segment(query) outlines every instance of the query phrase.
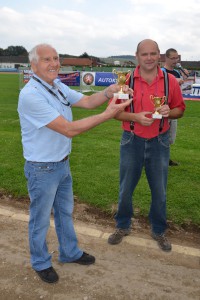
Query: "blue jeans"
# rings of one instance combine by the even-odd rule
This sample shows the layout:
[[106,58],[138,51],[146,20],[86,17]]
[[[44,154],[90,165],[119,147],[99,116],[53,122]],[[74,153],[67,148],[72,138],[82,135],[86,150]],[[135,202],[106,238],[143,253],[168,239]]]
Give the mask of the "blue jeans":
[[145,168],[146,175],[151,192],[151,202],[149,214],[149,218],[152,230],[155,234],[163,234],[167,227],[166,216],[166,193],[169,158],[169,132],[161,134],[157,137],[150,139],[141,138],[128,131],[124,131],[122,135],[120,150],[120,186],[118,207],[118,211],[115,216],[117,228],[128,229],[131,224],[131,219],[133,215],[133,208],[132,197],[135,189],[141,176],[143,167]]
[[54,215],[55,227],[59,244],[59,262],[70,262],[81,257],[83,252],[78,248],[77,239],[74,228],[72,216],[74,204],[72,186],[72,180],[70,171],[69,160],[62,162],[47,162],[43,163],[37,162],[30,162],[26,161],[24,170],[27,180],[28,190],[30,198],[30,208],[29,231],[29,240],[32,268],[38,271],[51,267],[51,256],[48,251],[46,237],[50,224],[51,211]]

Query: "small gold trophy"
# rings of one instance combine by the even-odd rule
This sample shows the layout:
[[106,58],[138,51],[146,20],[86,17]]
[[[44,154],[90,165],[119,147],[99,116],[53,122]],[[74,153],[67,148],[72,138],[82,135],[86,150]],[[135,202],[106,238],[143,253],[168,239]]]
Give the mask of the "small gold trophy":
[[155,119],[162,119],[162,115],[156,110],[159,108],[165,103],[166,97],[167,96],[159,97],[151,95],[150,95],[150,99],[154,105],[155,108],[155,112],[152,114],[152,118]]
[[[117,75],[117,79],[116,79],[118,84],[120,85],[120,91],[118,93],[114,93],[114,96],[118,95],[118,99],[127,100],[129,99],[129,95],[123,92],[122,88],[126,81],[127,80],[129,79],[131,75],[131,71],[130,70],[128,71],[118,71],[114,69],[113,72],[113,74]],[[129,75],[129,76],[127,79],[126,77],[128,73]]]

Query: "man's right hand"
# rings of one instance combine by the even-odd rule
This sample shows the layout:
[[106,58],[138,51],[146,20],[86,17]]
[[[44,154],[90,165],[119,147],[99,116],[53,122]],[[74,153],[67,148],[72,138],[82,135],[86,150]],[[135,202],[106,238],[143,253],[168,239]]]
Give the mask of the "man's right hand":
[[116,95],[110,102],[106,109],[104,113],[110,115],[110,118],[112,118],[116,117],[119,113],[123,112],[126,107],[129,106],[133,99],[126,100],[122,103],[117,104],[116,101],[117,103],[118,98]]
[[154,119],[150,117],[147,117],[152,115],[152,112],[146,111],[145,112],[135,113],[134,116],[134,121],[139,123],[140,124],[144,126],[150,126],[154,121]]

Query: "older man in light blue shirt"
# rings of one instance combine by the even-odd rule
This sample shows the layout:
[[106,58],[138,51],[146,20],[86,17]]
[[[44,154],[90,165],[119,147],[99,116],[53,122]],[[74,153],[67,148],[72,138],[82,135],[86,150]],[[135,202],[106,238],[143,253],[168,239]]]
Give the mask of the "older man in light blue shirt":
[[[23,150],[25,160],[25,175],[27,179],[30,200],[29,241],[32,266],[42,280],[46,282],[51,283],[58,281],[59,277],[52,265],[51,260],[51,256],[48,251],[46,237],[50,222],[51,211],[53,209],[56,232],[58,237],[59,245],[59,261],[63,263],[72,262],[85,265],[93,264],[96,258],[79,249],[72,218],[73,206],[73,198],[72,181],[69,163],[69,155],[71,152],[71,138],[96,126],[114,117],[126,107],[131,101],[121,104],[116,104],[117,97],[114,97],[107,109],[102,113],[88,117],[84,119],[73,121],[72,116],[71,106],[75,106],[89,109],[97,107],[114,96],[112,95],[120,90],[120,86],[116,84],[110,86],[101,92],[90,96],[86,96],[71,89],[58,80],[58,73],[60,66],[59,57],[56,51],[51,45],[41,44],[34,47],[29,54],[30,63],[34,73],[33,76],[20,93],[18,107],[21,127]],[[125,86],[124,91],[132,94],[132,90]]]
[[[29,161],[50,162],[56,162],[61,160],[71,152],[71,139],[61,134],[55,134],[55,131],[54,131],[45,126],[61,115],[70,122],[72,121],[72,112],[70,106],[78,102],[83,96],[82,94],[70,89],[57,78],[54,82],[54,86],[49,85],[39,78],[38,76],[34,75],[34,80],[32,77],[20,94],[18,109],[20,116],[21,125],[23,132],[22,139],[25,159]],[[57,95],[59,99],[53,96],[41,83],[36,81],[35,78],[38,79],[47,87]],[[62,99],[61,95],[59,94],[58,90],[62,91],[63,94],[66,95],[66,99],[70,99],[70,105],[66,104],[66,100]]]

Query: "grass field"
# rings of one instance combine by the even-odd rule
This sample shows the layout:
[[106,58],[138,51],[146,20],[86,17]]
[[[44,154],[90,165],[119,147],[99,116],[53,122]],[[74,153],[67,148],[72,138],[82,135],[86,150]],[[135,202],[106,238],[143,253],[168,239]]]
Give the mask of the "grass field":
[[[113,204],[117,204],[118,194],[119,164],[119,144],[122,130],[120,122],[114,120],[110,120],[88,132],[74,138],[72,153],[70,157],[72,174],[74,183],[74,193],[81,201],[97,207],[105,211],[110,211]],[[169,168],[168,190],[167,194],[168,198],[168,219],[177,224],[189,224],[200,225],[200,153],[199,149],[200,113],[200,102],[186,101],[186,110],[185,115],[182,119],[178,120],[178,129],[176,143],[171,148],[171,158],[178,161],[181,165]],[[19,90],[19,79],[17,74],[0,74],[0,91],[1,95],[0,104],[0,159],[1,163],[0,174],[1,183],[0,189],[3,193],[10,194],[19,198],[27,196],[26,183],[23,172],[24,158],[23,160],[21,141],[20,128],[17,110],[17,105]],[[144,173],[137,187],[134,196],[134,206],[140,214],[147,217],[150,203],[150,192]],[[74,119],[78,119],[101,112],[106,106],[90,111],[77,108],[73,109]]]

